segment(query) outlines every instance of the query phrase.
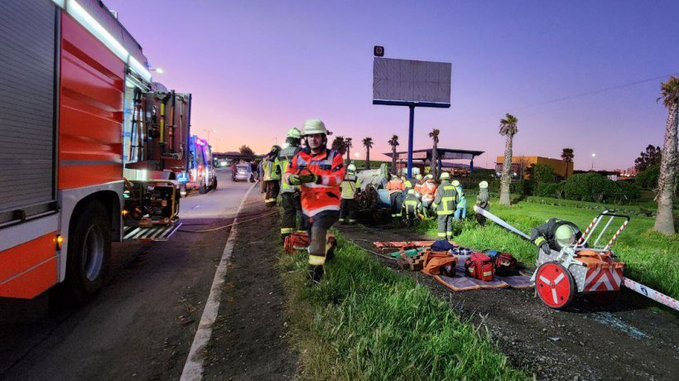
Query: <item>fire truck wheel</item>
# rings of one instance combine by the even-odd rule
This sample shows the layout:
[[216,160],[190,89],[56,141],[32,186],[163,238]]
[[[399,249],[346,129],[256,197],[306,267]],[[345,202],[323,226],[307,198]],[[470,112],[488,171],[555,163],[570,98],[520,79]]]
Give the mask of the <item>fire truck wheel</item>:
[[213,188],[213,190],[217,190],[218,186],[218,181],[216,176],[215,175],[213,182],[212,190]]
[[68,291],[77,302],[84,301],[102,288],[108,266],[111,250],[111,226],[106,208],[100,202],[91,202],[80,214],[75,216],[76,220],[70,226],[67,261],[66,284]]
[[535,283],[536,292],[544,304],[551,308],[558,309],[564,308],[571,303],[576,293],[576,285],[573,277],[567,269],[557,262],[545,262],[538,268]]

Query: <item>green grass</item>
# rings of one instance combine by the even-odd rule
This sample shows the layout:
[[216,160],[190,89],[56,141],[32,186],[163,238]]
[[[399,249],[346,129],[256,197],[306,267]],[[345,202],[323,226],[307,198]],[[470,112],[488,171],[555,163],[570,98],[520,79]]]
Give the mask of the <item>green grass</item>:
[[526,379],[526,375],[512,368],[504,355],[500,354],[488,338],[468,323],[461,321],[445,302],[436,298],[426,287],[418,285],[413,279],[396,273],[383,266],[361,248],[339,237],[339,246],[336,259],[326,266],[326,276],[320,285],[309,287],[307,283],[305,254],[295,257],[283,256],[280,262],[289,296],[289,311],[294,343],[302,357],[301,379],[314,380],[478,380],[503,380]]
[[[655,219],[633,215],[627,228],[622,234],[613,250],[626,265],[625,276],[679,299],[679,234],[669,237],[651,231]],[[491,212],[517,228],[529,234],[532,228],[542,224],[548,219],[554,217],[571,221],[584,230],[603,208],[597,209],[584,208],[580,205],[555,205],[532,202],[523,202],[507,207],[500,206],[497,199],[491,201]],[[529,243],[489,221],[485,229],[472,222],[473,212],[470,220],[462,224],[460,234],[455,236],[454,240],[461,245],[479,250],[490,249],[512,253],[522,262],[531,267],[536,261],[537,249]],[[426,234],[434,238],[436,234],[435,222],[431,222]]]

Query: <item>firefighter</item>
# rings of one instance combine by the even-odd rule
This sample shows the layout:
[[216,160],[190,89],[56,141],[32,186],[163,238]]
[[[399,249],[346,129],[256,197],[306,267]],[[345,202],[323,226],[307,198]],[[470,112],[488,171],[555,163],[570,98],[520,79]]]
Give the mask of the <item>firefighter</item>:
[[266,156],[262,159],[263,178],[265,193],[265,203],[267,207],[272,207],[276,204],[276,200],[279,192],[279,184],[281,177],[280,168],[277,163],[278,155],[281,150],[281,146],[274,145]]
[[314,283],[319,283],[323,275],[327,252],[326,248],[327,236],[327,230],[338,220],[341,200],[340,185],[345,176],[346,171],[341,154],[336,151],[327,149],[327,131],[323,121],[316,119],[306,120],[303,129],[303,138],[306,142],[306,148],[295,155],[285,175],[285,180],[289,185],[301,185],[301,199],[302,211],[309,224],[310,245],[308,249],[309,253],[309,275]]
[[340,186],[341,190],[342,202],[340,212],[339,222],[343,223],[348,220],[348,224],[354,224],[356,221],[356,216],[357,206],[356,196],[360,191],[361,184],[356,175],[356,169],[354,164],[349,164],[347,167],[347,172],[345,177]]
[[[281,203],[283,211],[281,226],[281,235],[283,239],[294,232],[296,228],[298,219],[302,222],[298,230],[306,230],[305,221],[301,214],[300,191],[299,186],[291,186],[281,177],[280,187]],[[278,164],[280,173],[285,174],[293,158],[300,150],[301,131],[297,128],[293,128],[288,132],[286,140],[287,146],[278,153]]]
[[[480,209],[489,210],[490,204],[489,205],[488,181],[481,181],[479,184],[479,194],[477,195],[476,204]],[[477,212],[476,217],[477,221],[481,226],[485,226],[486,218]]]
[[401,204],[403,191],[405,190],[405,185],[402,179],[397,176],[392,174],[391,180],[387,183],[387,189],[389,192],[391,207],[391,216],[395,218],[401,216],[400,208]]
[[405,198],[403,202],[401,210],[402,210],[407,224],[408,226],[412,226],[416,220],[420,219],[422,206],[421,202],[417,194],[414,189],[409,189]]
[[439,239],[443,239],[450,240],[453,235],[453,216],[456,209],[457,202],[459,201],[456,188],[449,182],[450,176],[448,172],[444,172],[440,175],[441,183],[437,190],[433,204],[433,208],[436,210],[438,223],[438,231],[437,235]]
[[459,200],[455,211],[454,218],[457,221],[466,219],[467,210],[466,205],[466,198],[464,194],[463,188],[458,180],[453,180],[452,185],[455,186],[458,194]]
[[423,183],[424,183],[423,178],[421,174],[417,174],[415,178],[416,180],[414,185],[413,188],[415,190],[416,194],[421,195],[421,191]]
[[540,248],[543,253],[547,255],[551,254],[551,250],[560,251],[564,246],[573,245],[582,237],[582,233],[576,225],[568,221],[552,218],[542,225],[532,229],[530,239],[533,244]]
[[424,216],[428,217],[432,215],[432,209],[431,207],[438,187],[431,174],[427,174],[425,181],[422,185],[421,190],[421,199]]
[[401,176],[401,181],[403,182],[404,186],[404,191],[406,194],[409,189],[413,189],[413,185],[411,181],[404,175]]

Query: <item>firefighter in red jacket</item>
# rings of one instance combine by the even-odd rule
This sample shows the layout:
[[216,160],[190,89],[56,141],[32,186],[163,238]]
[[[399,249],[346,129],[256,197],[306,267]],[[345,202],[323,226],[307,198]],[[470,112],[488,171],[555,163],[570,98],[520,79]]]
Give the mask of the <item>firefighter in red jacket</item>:
[[302,211],[308,223],[310,239],[309,252],[309,272],[313,281],[318,283],[323,276],[326,259],[326,237],[328,229],[339,219],[341,196],[340,186],[345,176],[346,170],[344,166],[342,155],[335,151],[327,149],[327,131],[323,121],[316,119],[305,121],[303,132],[303,139],[306,139],[306,148],[295,155],[285,174],[285,181],[291,185],[301,185],[301,199]]

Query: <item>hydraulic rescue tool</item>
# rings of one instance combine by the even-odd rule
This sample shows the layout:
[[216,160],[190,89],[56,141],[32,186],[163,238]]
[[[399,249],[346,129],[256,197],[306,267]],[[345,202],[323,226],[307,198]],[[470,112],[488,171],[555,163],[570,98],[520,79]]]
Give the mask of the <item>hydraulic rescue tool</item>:
[[[629,222],[629,216],[617,214],[612,211],[605,210],[594,219],[577,242],[561,247],[560,251],[552,250],[548,255],[542,250],[538,251],[537,268],[531,279],[535,285],[535,291],[544,304],[552,308],[561,309],[569,305],[577,294],[587,295],[598,301],[612,301],[623,286],[675,310],[679,311],[679,301],[623,276],[625,264],[619,261],[612,249],[618,238]],[[522,238],[530,241],[530,236],[515,228],[500,218],[485,210],[474,206],[475,211]],[[620,224],[614,234],[610,226]],[[608,238],[607,244],[603,244],[603,237]]]

